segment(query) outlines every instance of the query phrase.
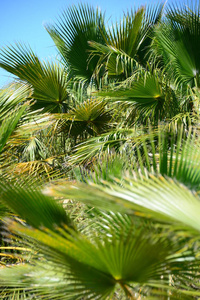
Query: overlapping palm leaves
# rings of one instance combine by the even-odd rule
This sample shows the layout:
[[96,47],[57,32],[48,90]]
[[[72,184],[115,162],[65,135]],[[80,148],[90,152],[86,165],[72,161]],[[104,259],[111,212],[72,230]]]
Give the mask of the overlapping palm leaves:
[[11,156],[8,150],[10,147],[10,142],[20,125],[22,121],[25,116],[24,112],[28,113],[27,112],[31,104],[31,98],[30,100],[31,92],[29,86],[25,84],[14,84],[1,91],[0,100],[1,105],[0,112],[1,127],[0,138],[1,142],[0,143],[0,150],[1,154],[0,158],[1,166],[1,173],[2,173],[8,159],[9,161]]
[[[27,101],[30,97],[35,100],[30,107],[36,115],[28,115],[23,125],[19,134],[13,142],[22,152],[20,160],[15,169],[32,174],[36,172],[45,173],[49,176],[50,172],[47,159],[57,155],[52,153],[52,150],[43,151],[48,143],[49,132],[57,132],[58,140],[62,140],[64,145],[68,144],[66,140],[72,137],[94,135],[101,132],[107,128],[107,124],[111,121],[111,116],[106,108],[106,104],[95,101],[87,101],[79,105],[73,97],[72,93],[71,84],[68,80],[65,68],[60,64],[49,63],[41,62],[34,53],[30,49],[18,44],[16,47],[12,47],[2,50],[1,57],[1,66],[15,75],[25,83],[19,86],[24,87],[24,98],[20,101]],[[13,99],[19,99],[14,95],[18,92],[13,87],[12,105],[15,104]],[[42,116],[41,114],[37,119],[36,114],[49,112],[53,115]],[[54,112],[65,113],[64,115],[54,117]],[[8,90],[2,91],[8,99]],[[61,155],[65,153],[65,148],[57,154]],[[30,91],[28,95],[25,91],[26,87]],[[45,142],[40,140],[42,136],[45,137]],[[5,103],[3,103],[3,109],[6,109]],[[50,129],[46,130],[48,123]],[[46,121],[41,122],[46,116]],[[21,139],[21,147],[18,146]],[[82,110],[82,117],[80,115]]]
[[95,41],[90,41],[89,43],[93,49],[91,51],[91,57],[99,56],[99,59],[95,73],[99,76],[99,71],[102,72],[103,65],[107,76],[115,79],[123,80],[132,75],[139,65],[146,67],[148,53],[151,42],[150,35],[155,25],[159,20],[161,16],[162,6],[156,6],[158,7],[146,8],[142,7],[136,11],[132,11],[127,13],[120,22],[112,26],[112,29],[108,29],[104,37],[106,45],[98,43]]
[[[199,147],[197,141],[192,141],[194,138],[189,135],[188,140],[185,142],[182,138],[181,134],[177,137],[175,133],[160,133],[159,146],[156,153],[154,143],[152,143],[153,149],[149,150],[149,140],[153,142],[154,136],[144,138],[142,150],[143,156],[139,154],[142,145],[138,146],[138,160],[139,171],[137,165],[133,173],[128,172],[130,161],[126,165],[127,169],[123,170],[123,164],[117,164],[122,168],[109,173],[111,177],[106,180],[101,180],[104,169],[94,174],[94,177],[86,176],[83,178],[87,183],[72,184],[62,183],[48,189],[49,194],[79,200],[91,206],[98,207],[108,212],[112,211],[116,212],[126,213],[135,217],[144,218],[156,221],[161,224],[173,224],[173,230],[181,232],[185,236],[198,236],[200,227],[199,220],[199,214],[200,208],[198,195],[195,191],[199,192],[199,163],[198,165]],[[117,161],[119,162],[121,156],[117,156]],[[111,226],[107,222],[106,227]],[[123,161],[126,159],[124,155]]]
[[[189,226],[199,231],[198,219],[199,201],[198,195],[199,189],[199,141],[190,132],[186,140],[181,138],[185,135],[182,127],[178,136],[176,131],[160,131],[158,135],[156,133],[143,136],[139,142],[136,137],[131,140],[132,148],[130,147],[126,154],[121,156],[118,154],[115,159],[115,169],[109,162],[109,155],[107,161],[108,162],[96,169],[96,175],[90,178],[88,184],[81,184],[73,188],[70,184],[66,187],[62,186],[54,189],[57,190],[59,195],[63,195],[83,201],[91,205],[98,206],[107,210],[115,210],[128,213],[132,210],[148,217],[160,218],[159,220],[172,220],[183,223],[183,226]],[[106,167],[111,168],[110,176],[104,176],[103,175]],[[87,176],[81,179],[87,182]],[[127,156],[129,163],[125,163],[126,159]],[[124,163],[117,163],[117,161],[123,161]],[[132,171],[129,164],[132,163]],[[104,181],[100,181],[103,176]],[[99,191],[99,199],[97,196]],[[113,157],[110,160],[112,163]]]
[[[141,215],[146,214],[147,218],[152,214],[154,218],[159,217],[160,220],[166,220],[166,216],[175,220],[198,230],[199,225],[194,223],[198,220],[197,206],[199,206],[199,200],[197,194],[199,191],[199,141],[195,138],[196,134],[192,129],[186,133],[183,126],[179,128],[179,133],[175,130],[170,129],[169,131],[162,128],[158,133],[152,133],[144,135],[138,139],[136,136],[129,140],[129,149],[126,145],[126,155],[117,154],[112,167],[113,156],[111,156],[109,164],[109,156],[103,165],[96,169],[96,175],[93,177],[88,177],[97,184],[90,183],[90,191],[88,185],[81,184],[73,188],[70,184],[66,187],[55,188],[59,195],[66,195],[85,202],[91,205],[98,206],[107,210],[114,210],[131,213],[131,208]],[[87,176],[80,180],[87,181]],[[187,139],[182,139],[187,133]],[[129,163],[125,163],[127,156]],[[101,184],[101,178],[105,179]],[[131,170],[130,163],[132,163],[132,172]],[[99,198],[96,197],[99,191]],[[197,212],[196,217],[193,215]],[[162,176],[167,176],[167,179]]]
[[22,115],[27,107],[27,105],[26,103],[20,107],[15,111],[8,116],[6,117],[8,118],[1,122],[0,142],[0,151],[2,152],[3,149],[8,140],[8,139],[13,132],[17,125]]
[[169,81],[166,81],[165,75],[159,70],[149,71],[145,71],[144,69],[135,74],[119,85],[115,88],[109,91],[102,91],[97,94],[102,97],[106,98],[115,103],[119,103],[123,106],[128,107],[128,115],[126,120],[126,124],[142,123],[143,124],[150,121],[152,124],[157,125],[159,121],[172,118],[173,117],[180,112],[183,111],[180,98],[183,94],[178,92],[177,95],[171,86]]
[[31,99],[32,92],[30,88],[27,84],[21,84],[13,83],[1,90],[0,91],[0,119],[1,121],[5,119],[6,119],[6,116],[12,111],[10,110],[16,109],[16,107],[28,101],[27,100],[27,99]]
[[65,132],[68,137],[78,138],[82,140],[89,136],[95,136],[107,131],[113,127],[113,118],[112,114],[114,110],[107,108],[107,102],[96,99],[89,99],[77,105],[66,114],[62,114],[61,116],[57,115],[56,118],[60,119],[60,130]]
[[[25,104],[11,112],[7,117],[7,119],[1,122],[0,131],[0,152],[1,154],[4,152],[4,148],[14,130],[15,130],[18,123],[20,119],[25,111],[27,107],[27,105]],[[3,206],[1,202],[0,207],[0,220],[7,210],[4,205]],[[1,166],[3,163],[2,158],[0,161]]]
[[166,21],[157,26],[155,30],[155,43],[156,55],[160,55],[161,60],[168,69],[171,75],[178,84],[188,84],[192,87],[196,85],[199,86],[199,80],[198,76],[199,72],[199,54],[198,49],[200,28],[199,17],[199,4],[193,7],[189,3],[187,8],[185,5],[170,7],[167,11]]
[[[125,299],[138,299],[193,299],[199,296],[199,232],[200,228],[199,181],[199,102],[198,50],[193,48],[199,39],[199,19],[198,8],[193,12],[187,9],[170,10],[162,21],[160,7],[148,12],[143,8],[126,15],[118,27],[106,31],[104,17],[99,11],[88,6],[80,5],[64,12],[58,25],[46,27],[61,54],[62,64],[43,62],[28,48],[19,44],[2,50],[0,65],[23,82],[0,91],[1,139],[2,149],[14,149],[11,144],[24,137],[21,164],[32,164],[35,175],[39,174],[39,163],[51,168],[58,153],[70,169],[76,165],[73,179],[80,178],[81,182],[58,181],[42,191],[30,177],[25,178],[33,184],[9,177],[0,183],[0,202],[20,217],[5,220],[9,232],[5,236],[14,240],[22,246],[16,256],[24,262],[16,266],[0,269],[1,283],[7,289],[1,293],[5,299],[15,297],[45,299],[122,299],[123,295],[118,296],[118,289],[123,290]],[[74,94],[69,79],[90,83],[90,87],[84,86],[84,100]],[[89,205],[89,212],[85,206],[80,216],[69,216],[72,204],[70,199],[79,200]],[[23,116],[19,127],[8,143],[8,139],[32,97],[36,101],[30,108],[35,111]],[[97,98],[97,94],[91,94],[97,87],[99,91],[103,84],[107,91],[98,93],[107,100]],[[78,142],[84,142],[75,148],[77,152],[71,153],[71,146]],[[2,121],[7,112],[16,105],[6,121]],[[142,123],[152,123],[149,128],[136,126]],[[43,109],[37,119],[36,112],[38,108]],[[48,143],[50,151],[44,152]],[[118,82],[126,78],[126,82]]]
[[[1,92],[0,99],[1,104],[1,108],[0,112],[1,116],[0,137],[0,172],[2,177],[4,166],[4,159],[7,159],[8,153],[6,150],[8,144],[11,136],[14,132],[19,124],[19,122],[27,110],[29,102],[23,100],[26,98],[23,93],[27,94],[27,86],[23,86],[15,90],[11,93],[12,88],[7,88],[8,93],[6,95],[5,90]],[[2,226],[2,218],[10,212],[8,208],[1,202],[0,207],[0,222]],[[7,258],[7,255],[5,254],[2,255],[2,234],[0,234],[0,256],[6,258]],[[13,257],[9,254],[8,257]]]
[[[138,294],[148,294],[153,286],[160,285],[167,290],[169,274],[179,275],[180,279],[198,270],[198,261],[191,250],[185,251],[184,247],[185,239],[180,238],[179,243],[169,242],[168,237],[169,233],[157,234],[155,228],[138,230],[137,220],[133,223],[129,217],[118,214],[112,214],[108,217],[104,214],[92,221],[93,230],[83,232],[76,230],[67,216],[63,208],[52,199],[29,187],[17,188],[6,183],[1,185],[1,201],[25,218],[29,225],[21,224],[16,221],[9,221],[8,226],[11,231],[21,236],[29,243],[33,240],[41,256],[41,262],[46,262],[44,266],[39,262],[33,261],[34,266],[21,265],[5,270],[0,270],[3,284],[23,288],[25,282],[27,290],[55,299],[59,295],[60,299],[79,299],[86,297],[105,299],[113,295],[116,284],[122,288],[128,298],[132,299]],[[180,290],[181,294],[193,293],[188,286],[188,290]],[[58,281],[55,291],[48,288],[56,286],[54,280]],[[117,226],[112,226],[114,220]],[[182,243],[183,250],[179,251]],[[172,293],[175,288],[171,287]],[[41,277],[38,283],[38,276]],[[155,230],[154,235],[151,230]],[[145,256],[148,251],[149,255]]]
[[[71,190],[67,187],[60,185],[49,190],[54,195],[74,198],[110,211],[121,211],[122,215],[103,216],[98,221],[104,229],[101,242],[100,238],[102,231],[95,230],[93,221],[93,230],[78,233],[69,227],[69,221],[60,222],[61,218],[60,213],[64,215],[64,211],[61,207],[57,208],[55,201],[28,187],[19,188],[8,184],[1,184],[1,200],[27,221],[33,227],[10,222],[8,228],[24,238],[34,240],[42,255],[48,259],[49,267],[43,267],[34,262],[35,267],[21,266],[2,272],[2,277],[6,286],[23,288],[25,281],[27,290],[31,289],[33,294],[54,298],[59,294],[62,299],[81,297],[104,298],[113,295],[116,283],[120,285],[127,297],[132,298],[136,295],[146,295],[153,293],[159,293],[159,287],[166,291],[163,297],[168,297],[168,288],[171,292],[173,298],[178,299],[175,288],[179,287],[180,297],[184,298],[184,294],[192,296],[198,295],[198,291],[192,291],[191,286],[194,281],[198,290],[198,258],[190,251],[180,250],[181,243],[185,244],[186,240],[180,241],[177,245],[164,235],[151,235],[146,227],[145,232],[137,230],[137,217],[143,217],[152,218],[158,222],[169,224],[173,224],[174,228],[180,232],[187,229],[188,234],[195,237],[199,230],[199,200],[197,195],[193,195],[186,187],[170,180],[148,174],[148,166],[145,177],[138,175],[137,181],[131,177],[115,179],[95,186],[81,185],[76,186]],[[188,142],[182,142],[182,135],[178,136],[171,134],[171,148],[176,140],[178,140],[176,152],[169,148],[169,135],[160,133],[160,148],[158,154],[153,150],[154,171],[168,176],[175,177],[182,183],[182,178],[177,178],[182,170],[188,172],[189,178],[185,181],[190,183],[192,189],[198,189],[194,180],[199,168],[194,164],[198,154],[197,150],[191,153],[189,151],[192,146],[192,139],[189,134]],[[59,283],[56,290],[51,293],[48,286],[55,287],[52,277],[56,278]],[[174,276],[173,285],[169,288],[168,280],[169,273]],[[135,216],[135,224],[128,220],[124,213]],[[188,286],[182,287],[181,283],[186,277]],[[142,161],[139,161],[140,169],[139,174],[143,172]],[[38,282],[38,272],[45,277]],[[150,248],[152,256],[146,257],[146,253]],[[55,262],[57,267],[56,275],[53,271]],[[143,146],[144,158],[146,145],[144,140]],[[148,165],[152,159],[146,159]],[[35,291],[31,285],[34,281]],[[140,274],[142,261],[144,264]],[[116,225],[113,229],[113,219]],[[151,141],[152,137],[145,138]],[[157,250],[159,249],[159,259]],[[24,275],[28,272],[29,276]]]

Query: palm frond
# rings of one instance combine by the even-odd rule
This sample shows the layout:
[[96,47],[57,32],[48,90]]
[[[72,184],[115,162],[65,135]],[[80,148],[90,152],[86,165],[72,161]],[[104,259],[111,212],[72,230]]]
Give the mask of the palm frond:
[[128,118],[132,115],[133,122],[144,122],[150,119],[152,124],[158,124],[158,121],[163,119],[170,118],[177,114],[180,110],[180,103],[179,99],[175,95],[173,90],[165,79],[165,75],[161,72],[157,70],[150,72],[142,70],[138,71],[132,76],[112,90],[99,91],[98,95],[114,102],[118,102],[122,104],[126,104],[128,107],[130,116]]
[[[16,184],[13,187],[12,183],[6,182],[2,182],[1,186],[1,190],[0,201],[2,202],[12,210],[19,215],[31,225],[37,228],[44,226],[51,229],[55,229],[55,225],[65,224],[73,227],[65,211],[56,201],[45,196],[41,192],[41,191],[33,187],[31,188],[28,184],[27,188],[23,188]],[[31,199],[31,201],[28,200]]]
[[2,122],[0,130],[0,152],[2,151],[10,136],[13,132],[17,125],[17,124],[22,116],[26,109],[28,104],[24,103],[26,104],[23,105],[15,111],[12,113]]
[[51,187],[48,192],[52,195],[65,197],[82,201],[88,205],[98,207],[102,209],[122,212],[123,213],[133,214],[149,218],[150,217],[158,220],[162,222],[171,222],[177,224],[183,228],[189,228],[189,230],[194,230],[198,232],[200,229],[200,224],[198,216],[200,208],[198,196],[193,194],[188,188],[171,179],[166,179],[162,176],[158,177],[151,175],[149,179],[144,177],[135,181],[131,178],[124,178],[123,188],[117,184],[121,181],[117,179],[112,183],[106,182],[102,185],[86,184],[81,183],[73,186],[74,185],[69,184]]
[[200,65],[198,47],[200,40],[199,6],[196,6],[194,10],[191,10],[190,7],[181,6],[176,8],[174,7],[169,8],[167,12],[167,17],[155,30],[155,47],[157,55],[161,55],[161,59],[164,63],[168,70],[168,74],[179,84],[188,84],[192,87],[196,86],[195,85],[199,86],[199,67]]
[[16,107],[28,101],[30,101],[32,92],[30,86],[26,84],[21,84],[11,83],[9,86],[1,90],[0,91],[0,121],[1,121],[6,118],[6,116],[12,111],[10,110],[16,109]]
[[94,41],[99,42],[104,44],[104,40],[102,34],[105,30],[104,26],[104,15],[97,9],[95,9],[87,5],[80,5],[77,7],[73,6],[64,11],[60,19],[56,25],[51,25],[45,26],[48,32],[54,41],[64,62],[69,69],[70,67],[71,76],[75,76],[75,77],[84,81],[90,81],[98,59],[94,59],[88,63],[89,54],[88,52],[91,48],[88,43],[90,41]]
[[117,128],[114,130],[112,130],[107,133],[104,133],[96,137],[92,137],[86,141],[83,142],[75,146],[73,153],[69,156],[69,163],[73,165],[85,163],[86,164],[90,162],[95,157],[99,156],[102,152],[106,152],[110,154],[114,152],[123,152],[127,148],[129,144],[133,144],[142,131],[136,131],[136,128]]
[[14,45],[16,46],[8,46],[5,48],[1,49],[0,56],[0,67],[13,74],[17,76],[19,79],[28,83],[32,86],[33,90],[33,98],[37,101],[33,107],[36,109],[42,109],[49,111],[62,112],[66,111],[69,106],[70,99],[68,91],[68,80],[66,70],[61,64],[50,62],[41,62],[35,53],[29,47],[19,44]]
[[106,45],[98,43],[95,41],[90,41],[89,43],[93,49],[91,51],[91,60],[95,57],[100,57],[95,72],[96,76],[101,76],[102,72],[104,69],[109,77],[119,78],[121,80],[127,78],[132,75],[138,64],[146,66],[146,59],[148,48],[151,43],[150,33],[153,29],[154,26],[160,18],[162,10],[162,6],[155,6],[157,7],[147,8],[142,7],[136,11],[131,10],[131,13],[127,13],[115,26],[113,25],[111,29],[108,29],[104,38],[106,42]]
[[67,113],[60,115],[55,116],[56,119],[60,120],[60,130],[66,132],[67,135],[75,137],[80,136],[84,136],[84,133],[93,136],[98,135],[106,131],[113,125],[112,118],[112,109],[108,109],[106,106],[106,101],[102,101],[97,99],[89,99],[78,105],[72,109]]

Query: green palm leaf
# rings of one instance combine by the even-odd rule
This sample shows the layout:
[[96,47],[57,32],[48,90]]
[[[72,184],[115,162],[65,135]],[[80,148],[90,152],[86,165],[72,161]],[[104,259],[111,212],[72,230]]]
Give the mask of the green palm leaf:
[[[1,101],[0,102],[2,106],[0,109],[0,119],[4,119],[2,122],[1,121],[0,132],[0,150],[1,156],[4,151],[5,151],[5,147],[14,131],[27,108],[28,104],[28,103],[23,104],[15,109],[13,108],[13,104],[19,104],[21,99],[22,102],[24,98],[21,98],[21,89],[20,89],[15,92],[14,92],[12,96],[8,94],[6,98],[6,94],[4,89],[0,97]],[[4,216],[7,211],[6,207],[1,202],[0,204],[0,219]],[[5,114],[7,113],[6,120],[5,118]],[[24,87],[22,87],[23,92],[24,91]],[[10,111],[9,113],[9,109],[13,109]],[[2,161],[1,163],[1,168],[2,166]],[[1,171],[0,171],[1,174],[3,172]]]
[[[200,153],[199,145],[198,141],[194,137],[195,134],[192,127],[190,127],[187,133],[184,132],[184,126],[178,126],[178,133],[176,133],[176,129],[172,126],[171,130],[167,130],[159,131],[158,136],[158,146],[156,150],[155,143],[156,135],[149,135],[151,147],[149,145],[149,141],[147,135],[144,139],[141,145],[137,149],[139,158],[143,156],[143,160],[140,160],[139,164],[143,174],[145,174],[144,166],[150,173],[152,169],[158,174],[165,175],[169,177],[174,178],[188,187],[189,189],[199,191],[199,187],[200,171],[198,162]],[[187,134],[186,140],[184,135]]]
[[25,104],[23,105],[8,116],[7,117],[1,124],[0,133],[0,152],[2,151],[10,136],[13,132],[17,125],[20,119],[25,111],[27,107],[27,104]]
[[133,144],[135,139],[137,139],[137,136],[140,135],[140,132],[136,132],[136,128],[120,128],[118,129],[109,131],[108,133],[103,133],[99,136],[95,137],[92,137],[85,141],[75,146],[74,150],[70,157],[69,158],[69,163],[73,165],[76,164],[82,164],[83,162],[87,162],[91,161],[92,157],[99,156],[99,154],[107,152],[107,153],[112,154],[114,151],[119,152],[123,152],[128,146],[128,144]]
[[9,113],[10,113],[12,109],[16,109],[16,107],[20,104],[27,102],[27,100],[31,98],[31,94],[32,94],[30,87],[26,84],[20,84],[12,83],[7,87],[1,90],[0,91],[0,121],[4,120]]
[[156,40],[155,41],[155,46],[157,55],[161,55],[161,58],[165,66],[167,66],[170,77],[175,79],[176,83],[184,83],[188,84],[193,87],[194,87],[196,83],[199,87],[199,71],[200,65],[199,54],[200,32],[199,9],[198,4],[195,8],[182,6],[169,8],[168,11],[167,17],[164,22],[156,28],[155,33]]
[[0,56],[0,67],[4,68],[7,71],[15,75],[20,79],[28,83],[33,87],[33,93],[32,97],[37,101],[33,107],[36,109],[40,109],[42,108],[49,111],[60,112],[65,112],[69,105],[68,81],[66,71],[62,65],[51,62],[41,62],[39,59],[31,49],[25,46],[20,44],[15,44],[17,45],[1,49]]
[[58,23],[59,24],[46,26],[48,32],[54,41],[65,64],[70,69],[71,75],[76,77],[82,80],[90,81],[94,70],[96,66],[98,59],[93,59],[89,64],[89,51],[91,48],[88,43],[90,41],[94,41],[99,42],[105,44],[102,34],[105,30],[104,25],[104,15],[97,9],[95,9],[87,5],[79,5],[79,8],[73,6],[64,11]]
[[58,225],[65,224],[73,227],[66,213],[62,207],[54,200],[42,194],[41,191],[27,185],[26,189],[21,187],[18,185],[12,186],[11,183],[5,182],[7,183],[2,183],[1,187],[1,191],[0,200],[2,202],[7,206],[13,211],[19,215],[24,219],[31,225],[37,228],[44,226],[47,228],[54,229],[56,224]]
[[134,58],[138,47],[141,41],[145,36],[140,33],[142,25],[144,13],[144,9],[142,8],[134,13],[123,18],[123,21],[117,24],[115,28],[113,26],[113,31],[109,30],[105,37],[106,43],[108,45],[103,45],[94,41],[90,42],[91,47],[95,48],[95,51],[91,50],[91,53],[93,53],[92,58],[96,55],[100,55],[100,59],[98,65],[102,62],[106,60],[106,68],[109,76],[124,75],[127,77],[132,73],[135,63]]
[[191,230],[200,231],[199,213],[200,209],[199,199],[197,195],[193,195],[191,191],[184,186],[171,179],[166,179],[162,176],[158,177],[151,175],[150,178],[142,178],[135,181],[131,178],[124,178],[123,188],[117,184],[121,181],[116,179],[114,183],[104,182],[104,185],[86,184],[78,184],[73,187],[70,183],[66,186],[61,185],[57,187],[52,187],[49,192],[54,195],[66,197],[82,201],[89,205],[99,207],[103,209],[116,211],[148,217],[152,217],[160,221],[172,222],[173,223],[178,224]]
[[151,120],[151,124],[157,124],[158,120],[162,120],[167,117],[171,118],[179,112],[180,108],[180,104],[178,99],[175,95],[173,90],[170,86],[162,72],[155,70],[151,72],[140,70],[117,87],[115,89],[111,90],[102,91],[97,94],[100,96],[112,100],[110,101],[119,102],[122,104],[126,104],[129,108],[130,115],[128,118],[132,115],[134,120],[133,119],[133,123],[138,121],[143,123]]
[[94,136],[94,135],[98,135],[108,130],[112,125],[112,109],[108,109],[106,106],[107,103],[105,101],[101,101],[97,99],[89,99],[78,105],[65,114],[54,116],[61,121],[60,130],[66,132],[70,136],[76,137],[79,136],[84,136],[84,133]]
[[114,77],[118,76],[120,79],[124,79],[130,76],[134,71],[137,67],[138,63],[146,66],[146,58],[148,49],[151,43],[150,33],[160,17],[162,9],[162,6],[153,7],[145,9],[142,7],[136,11],[132,11],[126,15],[114,26],[112,26],[112,29],[108,29],[106,34],[104,38],[106,42],[106,45],[98,43],[94,41],[90,41],[89,43],[93,49],[91,51],[91,59],[98,55],[99,59],[97,67],[96,72],[99,76],[102,71],[103,63],[106,71],[109,77]]

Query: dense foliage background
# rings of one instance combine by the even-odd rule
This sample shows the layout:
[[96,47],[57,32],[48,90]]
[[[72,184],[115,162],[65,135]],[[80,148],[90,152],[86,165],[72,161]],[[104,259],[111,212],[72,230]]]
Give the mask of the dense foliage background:
[[64,11],[55,24],[49,24],[46,28],[58,50],[58,61],[42,61],[30,47],[20,43],[0,49],[0,67],[15,75],[15,81],[0,89],[0,214],[1,222],[0,245],[0,294],[3,299],[200,299],[200,241],[199,237],[200,225],[200,144],[199,129],[200,71],[200,5],[195,5],[142,7],[137,10],[129,10],[118,23],[109,26],[104,13],[87,5],[73,6]]

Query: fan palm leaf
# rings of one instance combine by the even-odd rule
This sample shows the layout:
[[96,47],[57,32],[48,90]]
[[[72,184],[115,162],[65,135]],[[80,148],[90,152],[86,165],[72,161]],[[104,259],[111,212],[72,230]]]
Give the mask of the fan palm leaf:
[[160,221],[171,222],[190,229],[198,232],[200,229],[199,216],[199,200],[197,196],[193,195],[191,191],[182,185],[171,179],[166,179],[162,176],[158,177],[151,175],[150,178],[145,178],[135,181],[131,178],[124,179],[125,181],[122,187],[118,186],[119,180],[114,181],[114,183],[104,182],[104,185],[96,185],[92,182],[90,185],[81,183],[76,185],[66,184],[65,186],[61,185],[57,187],[56,186],[49,189],[50,194],[74,199],[81,201],[91,206],[99,207],[102,209],[122,212],[142,216],[151,217]]
[[108,109],[106,101],[102,101],[97,99],[88,99],[82,103],[77,105],[67,113],[65,114],[55,116],[55,118],[60,120],[60,130],[65,131],[68,136],[78,137],[84,137],[84,133],[88,135],[93,136],[98,135],[106,131],[113,125],[112,118],[113,109]]
[[16,76],[21,80],[26,82],[30,84],[33,89],[33,93],[32,97],[37,101],[33,107],[36,109],[40,109],[42,108],[46,111],[61,112],[65,112],[69,106],[70,98],[68,90],[68,85],[69,85],[65,68],[60,64],[55,63],[51,62],[41,62],[34,52],[29,47],[19,44],[14,45],[16,46],[8,46],[5,48],[1,49],[0,56],[0,67],[11,73]]
[[156,27],[155,32],[155,43],[156,55],[160,55],[162,61],[168,70],[168,74],[179,84],[189,84],[192,88],[196,85],[199,86],[199,66],[200,66],[198,45],[200,41],[200,35],[199,8],[198,4],[194,9],[190,4],[189,7],[184,6],[176,7],[175,6],[168,9],[166,19],[160,25]]
[[170,84],[166,79],[164,74],[158,70],[154,69],[154,71],[146,71],[143,69],[133,75],[113,89],[98,92],[98,95],[107,99],[114,102],[118,102],[122,104],[126,104],[128,108],[129,112],[129,116],[126,120],[133,118],[133,123],[140,122],[144,123],[145,121],[150,120],[152,124],[158,124],[158,121],[161,120],[174,117],[181,109],[180,101]]
[[90,82],[92,75],[97,63],[98,59],[92,59],[92,61],[88,62],[89,58],[89,51],[91,48],[88,43],[90,41],[94,41],[99,42],[103,44],[105,43],[102,34],[105,30],[104,19],[104,15],[97,9],[95,9],[87,5],[80,5],[77,7],[73,6],[64,11],[57,25],[51,25],[45,26],[48,32],[54,41],[65,64],[70,70],[71,76],[74,76],[79,79]]
[[[10,183],[5,184],[7,185],[2,186],[1,193],[1,199],[5,204],[11,196],[13,199],[12,204],[9,205],[12,210],[19,215],[20,208],[23,212],[21,216],[25,221],[28,215],[32,219],[28,221],[30,225],[35,226],[35,228],[39,228],[41,226],[45,226],[46,228],[53,229],[55,224],[59,225],[64,224],[71,226],[71,222],[68,217],[66,213],[61,206],[56,203],[57,202],[42,194],[40,190],[35,190],[29,186],[27,186],[27,189],[20,187],[20,185],[16,185],[12,187]],[[31,190],[31,202],[27,200],[30,196],[30,188]],[[18,201],[19,197],[21,200],[21,205]]]
[[131,145],[137,137],[142,133],[136,130],[136,128],[117,128],[114,130],[112,130],[106,133],[102,133],[101,135],[96,137],[92,137],[85,141],[75,146],[72,153],[69,158],[69,163],[73,165],[76,164],[88,163],[90,161],[95,157],[99,156],[102,152],[106,152],[110,154],[113,152],[123,152],[130,142]]

